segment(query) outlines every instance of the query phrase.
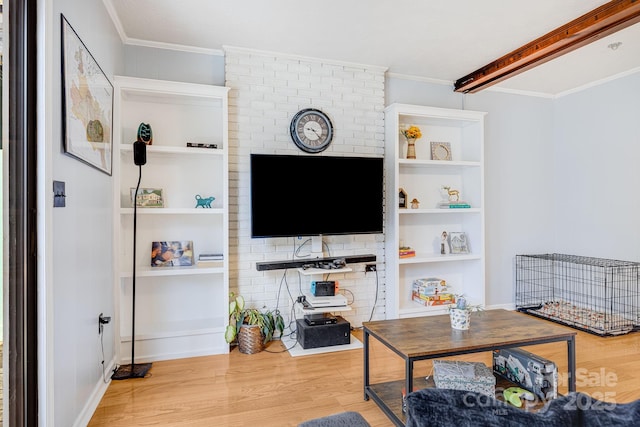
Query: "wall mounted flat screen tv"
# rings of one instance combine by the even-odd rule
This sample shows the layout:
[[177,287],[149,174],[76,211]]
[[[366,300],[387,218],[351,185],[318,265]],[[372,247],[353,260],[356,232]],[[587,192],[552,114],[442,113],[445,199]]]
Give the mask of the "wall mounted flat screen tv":
[[251,181],[251,237],[278,237],[383,233],[383,158],[371,157],[348,157],[305,155],[252,154],[250,167]]

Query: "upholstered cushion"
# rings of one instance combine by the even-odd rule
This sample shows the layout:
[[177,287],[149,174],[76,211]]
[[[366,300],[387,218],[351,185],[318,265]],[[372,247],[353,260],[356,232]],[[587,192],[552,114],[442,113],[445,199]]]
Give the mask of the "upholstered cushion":
[[552,400],[543,408],[536,412],[528,412],[479,393],[459,390],[438,389],[434,388],[417,391],[407,395],[406,427],[418,427],[435,426],[439,427],[484,426],[535,427],[550,427],[581,426],[587,427],[606,426],[625,426],[638,425],[640,421],[640,400],[631,403],[617,404],[599,401],[583,393],[572,393]]
[[303,422],[297,427],[370,427],[370,425],[358,412],[344,412]]

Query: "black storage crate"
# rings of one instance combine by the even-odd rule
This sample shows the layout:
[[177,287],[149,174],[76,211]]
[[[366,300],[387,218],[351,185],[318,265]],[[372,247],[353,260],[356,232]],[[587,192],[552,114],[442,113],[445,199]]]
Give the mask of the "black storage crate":
[[634,262],[560,254],[541,254],[537,255],[516,255],[516,310],[552,320],[599,335],[617,335],[637,330],[640,325],[640,292],[639,285],[640,263]]

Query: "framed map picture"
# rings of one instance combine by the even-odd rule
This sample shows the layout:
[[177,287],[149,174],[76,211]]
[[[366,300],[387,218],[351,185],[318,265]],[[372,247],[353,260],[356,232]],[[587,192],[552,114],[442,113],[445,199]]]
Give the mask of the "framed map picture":
[[112,129],[113,95],[114,91],[113,86],[86,47],[63,15],[61,15],[62,59],[62,123],[65,153],[109,175],[112,173]]

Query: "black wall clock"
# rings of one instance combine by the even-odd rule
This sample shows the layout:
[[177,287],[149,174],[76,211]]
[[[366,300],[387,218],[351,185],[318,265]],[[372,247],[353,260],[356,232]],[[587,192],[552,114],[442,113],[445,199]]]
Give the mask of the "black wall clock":
[[290,133],[295,145],[302,150],[309,153],[318,153],[325,150],[331,143],[333,136],[333,129],[331,121],[327,115],[321,111],[316,109],[309,108],[299,111],[293,118],[290,125]]

